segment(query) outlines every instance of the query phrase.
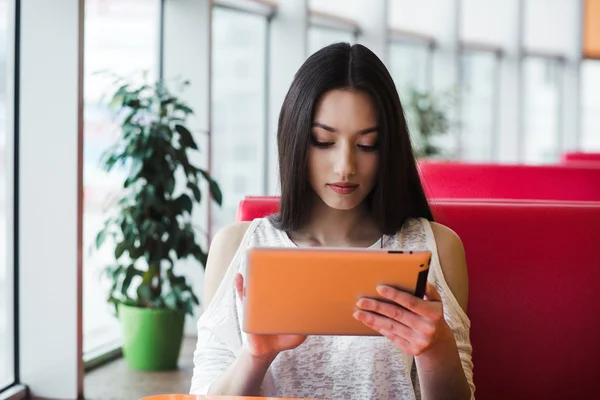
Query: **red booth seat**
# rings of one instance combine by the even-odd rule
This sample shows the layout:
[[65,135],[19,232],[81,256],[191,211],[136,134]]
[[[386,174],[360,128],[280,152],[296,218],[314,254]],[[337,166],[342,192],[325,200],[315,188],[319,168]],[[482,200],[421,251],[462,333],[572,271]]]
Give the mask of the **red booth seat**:
[[522,199],[572,201],[600,201],[600,167],[573,165],[549,166],[483,164],[475,164],[452,162],[421,162],[419,168],[422,184],[428,198],[489,199]]
[[567,163],[573,162],[600,163],[600,153],[576,152],[567,152],[561,155],[561,161]]
[[[468,313],[471,321],[476,398],[480,400],[559,399],[587,399],[600,392],[600,381],[598,377],[600,354],[600,302],[598,298],[598,285],[600,281],[600,203],[579,204],[528,202],[480,202],[440,201],[431,204],[436,220],[454,229],[462,239],[467,253],[470,293]],[[245,198],[240,205],[238,215],[239,220],[251,220],[278,211],[278,197]]]

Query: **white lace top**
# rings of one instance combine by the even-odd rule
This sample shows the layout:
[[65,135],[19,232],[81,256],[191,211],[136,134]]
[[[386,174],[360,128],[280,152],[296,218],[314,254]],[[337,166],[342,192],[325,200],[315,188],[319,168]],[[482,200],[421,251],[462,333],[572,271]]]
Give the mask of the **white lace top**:
[[[324,336],[311,336],[296,349],[280,353],[269,368],[261,388],[263,396],[332,399],[420,399],[418,378],[413,357],[400,350],[385,337]],[[190,394],[206,394],[211,384],[221,376],[234,361],[247,336],[241,329],[242,323],[241,303],[236,294],[233,281],[236,272],[245,273],[244,254],[247,248],[265,246],[296,247],[285,232],[276,229],[267,218],[254,220],[251,224],[209,307],[199,319],[197,347],[194,354],[194,367]],[[451,292],[443,276],[438,257],[435,240],[429,222],[425,219],[413,219],[407,221],[399,234],[392,236],[385,236],[371,247],[402,248],[410,250],[429,249],[433,254],[428,281],[435,285],[443,300],[445,318],[454,334],[463,368],[474,398],[472,351],[469,337],[470,321]]]

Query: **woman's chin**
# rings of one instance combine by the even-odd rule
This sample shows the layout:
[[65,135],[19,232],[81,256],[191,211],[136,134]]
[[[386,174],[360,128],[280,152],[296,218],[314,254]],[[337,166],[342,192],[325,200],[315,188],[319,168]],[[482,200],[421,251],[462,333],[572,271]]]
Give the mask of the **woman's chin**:
[[350,211],[356,208],[361,204],[362,200],[354,196],[343,196],[345,197],[337,196],[326,196],[324,199],[322,196],[321,200],[330,208],[337,211]]

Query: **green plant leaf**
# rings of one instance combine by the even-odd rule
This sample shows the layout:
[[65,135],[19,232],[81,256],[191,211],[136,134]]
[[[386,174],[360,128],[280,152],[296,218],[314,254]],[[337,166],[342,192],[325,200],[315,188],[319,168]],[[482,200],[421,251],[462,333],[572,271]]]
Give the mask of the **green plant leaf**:
[[194,314],[194,307],[193,300],[189,298],[186,304],[186,314],[193,316]]
[[125,241],[123,241],[118,244],[117,245],[115,249],[115,258],[118,260],[123,254],[128,246],[128,243]]
[[222,193],[217,182],[212,179],[208,173],[208,172],[202,169],[199,169],[199,171],[203,176],[209,184],[209,189],[211,196],[218,205],[221,206],[222,204]]
[[175,125],[175,129],[179,134],[181,139],[181,143],[187,148],[198,149],[196,142],[195,142],[191,133],[187,128],[182,125],[178,124]]
[[201,200],[201,193],[198,187],[193,183],[188,181],[187,186],[192,192],[195,199],[199,204]]
[[166,181],[166,185],[165,187],[166,193],[171,194],[173,193],[175,186],[175,181],[174,177],[170,176]]
[[176,310],[177,308],[177,299],[174,293],[172,292],[168,294],[167,294],[164,299],[164,302],[167,307],[173,310]]
[[199,305],[200,303],[198,298],[197,297],[190,288],[190,294],[193,301],[195,305]]
[[186,105],[180,102],[176,102],[178,103],[175,103],[175,110],[182,111],[184,114],[189,115],[193,114],[194,113],[192,109]]
[[99,248],[101,247],[105,240],[106,234],[106,229],[103,229],[99,231],[96,237],[96,239],[95,244],[96,242],[96,248],[100,249]]
[[152,301],[152,294],[150,289],[147,285],[141,284],[137,289],[138,302],[146,306],[150,305]]
[[192,201],[188,195],[185,194],[181,194],[175,201],[176,207],[179,207],[178,208],[186,211],[190,214],[191,214],[193,206],[193,205]]
[[137,273],[137,271],[134,266],[135,265],[130,265],[127,269],[125,277],[121,286],[121,293],[125,296],[127,296],[127,292],[133,278]]

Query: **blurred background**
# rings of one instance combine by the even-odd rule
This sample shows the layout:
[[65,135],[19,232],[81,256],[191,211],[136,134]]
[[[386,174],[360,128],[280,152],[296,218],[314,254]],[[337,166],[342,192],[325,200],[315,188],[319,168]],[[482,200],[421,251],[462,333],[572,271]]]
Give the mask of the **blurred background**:
[[[92,252],[96,236],[106,220],[108,200],[122,189],[125,171],[105,172],[100,157],[120,136],[120,126],[107,104],[112,82],[101,70],[147,82],[178,77],[191,81],[188,90],[181,95],[194,111],[189,124],[200,149],[194,160],[212,174],[222,193],[222,206],[204,200],[193,208],[197,237],[205,249],[218,229],[235,221],[236,207],[245,195],[278,195],[275,134],[279,108],[295,71],[310,54],[333,42],[363,43],[375,52],[389,68],[405,107],[418,156],[446,160],[499,163],[552,164],[566,151],[600,151],[600,0],[71,0],[0,0],[0,389],[22,382],[47,398],[74,398],[83,391],[83,371],[94,371],[119,356],[122,338],[119,322],[105,297],[112,280],[99,274],[114,258],[114,244]],[[204,271],[199,263],[187,260],[176,266],[200,296]],[[193,340],[196,320],[203,310],[200,304],[186,321],[185,335]],[[187,390],[186,374],[180,391]],[[30,365],[41,354],[37,367]]]

